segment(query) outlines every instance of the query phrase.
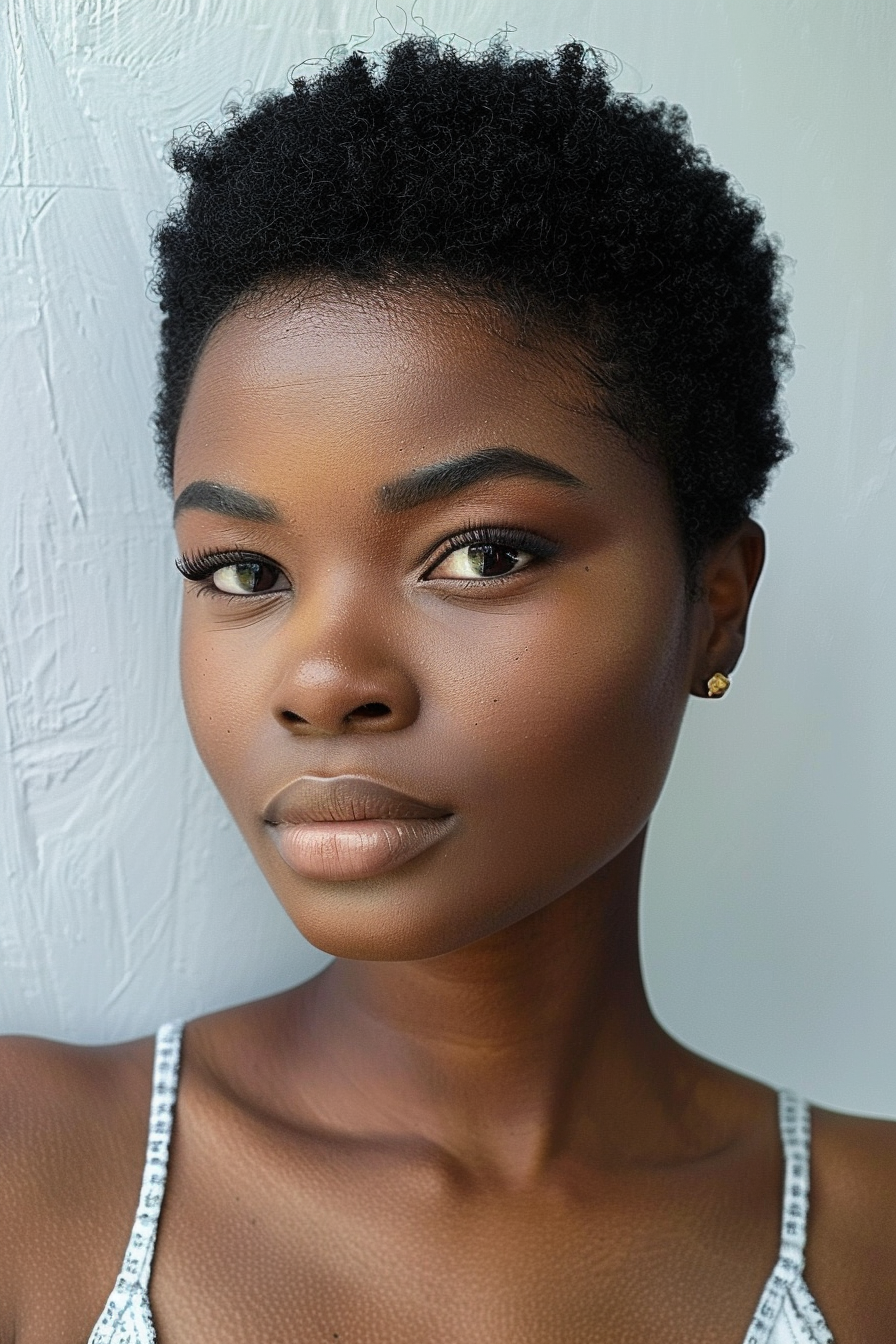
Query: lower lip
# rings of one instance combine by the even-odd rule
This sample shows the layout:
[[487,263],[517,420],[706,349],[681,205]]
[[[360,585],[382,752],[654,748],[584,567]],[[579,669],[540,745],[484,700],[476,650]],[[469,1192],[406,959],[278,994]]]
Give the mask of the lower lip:
[[414,859],[445,837],[453,821],[453,815],[435,819],[376,819],[363,821],[284,824],[272,828],[274,841],[282,858],[296,873],[305,878],[328,881],[347,881],[373,877],[390,871]]

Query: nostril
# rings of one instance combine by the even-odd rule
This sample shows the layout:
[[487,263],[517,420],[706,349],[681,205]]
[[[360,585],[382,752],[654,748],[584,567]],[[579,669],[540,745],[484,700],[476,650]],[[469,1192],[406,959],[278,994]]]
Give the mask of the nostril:
[[286,710],[282,710],[282,716],[283,720],[292,724],[304,724],[308,722],[305,719],[292,711]]
[[390,711],[389,707],[381,702],[369,702],[359,706],[345,717],[349,720],[367,718],[376,718],[389,715]]

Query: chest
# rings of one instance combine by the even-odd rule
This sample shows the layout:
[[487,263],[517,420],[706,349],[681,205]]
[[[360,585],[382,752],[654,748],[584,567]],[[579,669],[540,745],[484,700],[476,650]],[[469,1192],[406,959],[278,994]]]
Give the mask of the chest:
[[308,1344],[337,1340],[344,1344],[495,1344],[567,1344],[572,1339],[619,1344],[740,1344],[777,1253],[776,1172],[755,1172],[752,1184],[715,1179],[711,1173],[596,1179],[587,1175],[526,1191],[475,1189],[442,1166],[382,1154],[304,1156],[288,1168],[238,1160],[224,1166],[182,1161],[169,1184],[151,1289],[156,1324],[163,1344],[223,1344],[263,1337],[267,1344]]

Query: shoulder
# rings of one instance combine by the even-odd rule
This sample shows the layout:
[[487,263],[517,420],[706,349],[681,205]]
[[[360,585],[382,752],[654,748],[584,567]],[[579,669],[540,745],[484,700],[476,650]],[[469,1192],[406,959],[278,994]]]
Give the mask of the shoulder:
[[828,1319],[836,1340],[848,1344],[855,1339],[867,1344],[892,1340],[896,1315],[896,1275],[892,1272],[896,1257],[896,1123],[887,1120],[867,1119],[815,1108],[813,1112],[813,1143],[807,1279]]
[[0,1165],[0,1189],[6,1188],[20,1164],[29,1165],[37,1159],[42,1170],[52,1170],[69,1148],[97,1140],[131,1110],[138,1094],[148,1101],[152,1058],[152,1040],[137,1041],[115,1046],[95,1047],[75,1046],[38,1038],[9,1036],[0,1038],[0,1139],[5,1160]]
[[29,1100],[48,1102],[75,1089],[118,1082],[135,1064],[138,1070],[152,1052],[152,1038],[109,1046],[79,1046],[38,1037],[9,1035],[0,1037],[0,1064],[3,1082],[0,1088],[0,1123],[7,1121],[19,1106],[28,1104]]
[[80,1280],[89,1298],[91,1281],[107,1275],[107,1292],[118,1267],[114,1262],[139,1189],[151,1084],[152,1040],[109,1047],[79,1047],[31,1037],[0,1037],[0,1341],[11,1337],[12,1325],[6,1316],[32,1300],[50,1278],[58,1285],[60,1274],[73,1276],[71,1291],[78,1298]]
[[891,1271],[896,1258],[896,1122],[852,1116],[819,1109],[813,1109],[813,1208],[820,1220],[835,1217],[839,1225],[885,1251]]

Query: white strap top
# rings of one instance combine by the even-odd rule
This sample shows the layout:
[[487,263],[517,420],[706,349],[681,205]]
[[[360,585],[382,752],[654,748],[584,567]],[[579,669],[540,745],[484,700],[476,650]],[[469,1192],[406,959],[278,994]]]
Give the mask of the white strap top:
[[[164,1196],[177,1090],[182,1023],[169,1023],[157,1032],[147,1153],[137,1213],[121,1271],[101,1317],[92,1331],[88,1344],[157,1344],[148,1293],[159,1217]],[[810,1157],[810,1111],[806,1103],[788,1091],[779,1093],[779,1123],[785,1163],[781,1242],[777,1261],[766,1284],[743,1344],[834,1344],[834,1340],[803,1278],[809,1197]]]

